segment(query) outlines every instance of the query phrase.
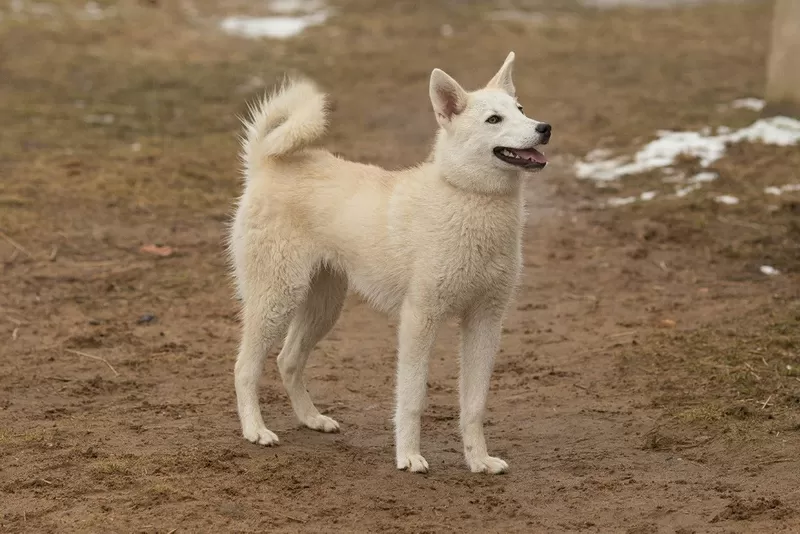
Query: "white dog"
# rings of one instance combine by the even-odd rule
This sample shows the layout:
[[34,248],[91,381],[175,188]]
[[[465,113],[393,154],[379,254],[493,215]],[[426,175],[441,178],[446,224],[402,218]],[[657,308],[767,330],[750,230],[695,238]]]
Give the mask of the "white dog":
[[494,358],[500,343],[502,322],[521,271],[521,233],[524,223],[523,172],[544,169],[547,159],[536,147],[549,142],[551,126],[525,116],[516,99],[512,79],[513,51],[485,88],[469,93],[442,70],[432,70],[429,95],[440,127],[430,161],[395,173],[375,166],[346,161],[309,145],[323,135],[326,125],[326,97],[309,81],[291,81],[251,110],[242,144],[246,182],[231,229],[230,248],[238,292],[243,304],[243,334],[235,371],[235,385],[242,432],[247,440],[264,445],[277,445],[278,437],[265,426],[259,408],[257,385],[268,351],[283,337],[284,343],[278,358],[279,370],[296,416],[307,427],[326,432],[338,431],[338,422],[319,413],[306,390],[303,374],[310,352],[337,321],[349,286],[380,310],[400,316],[395,422],[396,468],[425,473],[429,467],[420,450],[420,428],[425,399],[429,357],[441,322],[454,316],[460,319],[460,423],[466,461],[472,472],[503,473],[508,463],[488,454],[482,427]]

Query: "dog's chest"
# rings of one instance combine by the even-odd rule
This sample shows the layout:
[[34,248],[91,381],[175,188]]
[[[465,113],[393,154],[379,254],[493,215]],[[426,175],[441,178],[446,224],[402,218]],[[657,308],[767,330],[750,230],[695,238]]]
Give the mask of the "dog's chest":
[[521,256],[521,228],[517,213],[483,213],[476,209],[474,212],[460,213],[450,219],[449,224],[442,225],[428,247],[429,260],[422,260],[423,269],[429,269],[428,273],[423,272],[418,274],[434,277],[437,296],[447,303],[456,311],[472,304],[477,300],[488,300],[504,299],[516,283],[520,268]]

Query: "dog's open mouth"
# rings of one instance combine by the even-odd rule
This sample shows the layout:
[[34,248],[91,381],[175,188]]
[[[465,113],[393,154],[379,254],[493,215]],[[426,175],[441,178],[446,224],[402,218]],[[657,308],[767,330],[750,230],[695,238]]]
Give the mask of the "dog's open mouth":
[[547,163],[547,157],[541,152],[532,147],[525,149],[518,149],[502,147],[496,147],[493,152],[497,158],[507,163],[526,169],[542,169]]

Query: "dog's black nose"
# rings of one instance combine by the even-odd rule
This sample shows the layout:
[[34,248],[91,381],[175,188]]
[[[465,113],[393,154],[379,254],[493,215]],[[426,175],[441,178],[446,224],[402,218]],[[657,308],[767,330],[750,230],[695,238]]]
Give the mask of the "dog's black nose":
[[538,133],[545,134],[550,134],[552,129],[551,125],[547,123],[539,123],[535,128],[535,129]]

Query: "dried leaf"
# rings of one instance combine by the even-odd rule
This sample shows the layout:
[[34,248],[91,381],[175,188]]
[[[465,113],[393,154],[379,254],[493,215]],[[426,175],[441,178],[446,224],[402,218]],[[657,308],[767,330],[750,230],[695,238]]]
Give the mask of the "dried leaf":
[[157,245],[153,244],[144,245],[140,248],[140,252],[147,254],[155,255],[161,257],[166,257],[170,256],[174,253],[174,249],[168,246]]

